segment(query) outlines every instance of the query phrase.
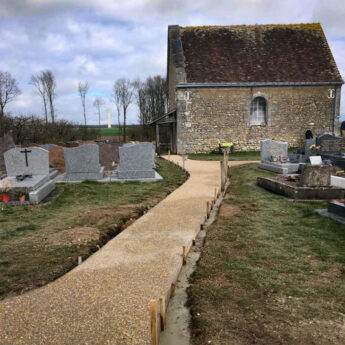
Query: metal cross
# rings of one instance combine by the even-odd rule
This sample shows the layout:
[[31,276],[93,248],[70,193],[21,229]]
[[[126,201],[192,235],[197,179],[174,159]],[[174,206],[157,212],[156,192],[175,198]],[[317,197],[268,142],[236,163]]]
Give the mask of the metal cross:
[[28,164],[28,158],[27,154],[32,152],[30,151],[32,150],[29,150],[25,149],[24,151],[20,151],[20,152],[25,154],[26,167],[30,166]]

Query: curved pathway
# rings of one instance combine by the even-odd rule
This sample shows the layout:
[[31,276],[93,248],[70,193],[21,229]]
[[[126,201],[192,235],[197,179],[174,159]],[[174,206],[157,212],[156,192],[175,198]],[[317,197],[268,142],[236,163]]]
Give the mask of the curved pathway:
[[[80,265],[59,279],[43,287],[15,297],[6,299],[0,303],[0,344],[5,345],[23,344],[28,345],[69,344],[90,344],[142,345],[151,344],[150,337],[149,300],[167,295],[172,284],[176,279],[182,263],[182,245],[189,246],[204,220],[206,211],[206,201],[212,199],[215,187],[219,187],[220,175],[219,162],[187,160],[185,166],[191,176],[185,183]],[[181,157],[171,156],[172,160],[181,164]],[[230,162],[232,166],[249,162]]]

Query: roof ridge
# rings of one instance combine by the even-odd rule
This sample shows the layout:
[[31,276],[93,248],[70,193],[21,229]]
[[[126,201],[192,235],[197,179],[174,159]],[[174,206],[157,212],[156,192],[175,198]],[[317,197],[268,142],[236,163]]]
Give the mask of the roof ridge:
[[179,26],[179,28],[183,30],[204,29],[210,29],[231,28],[242,28],[269,27],[299,27],[297,26],[313,27],[316,29],[322,30],[322,27],[320,22],[312,22],[308,23],[295,23],[283,24],[279,23],[273,24],[246,24],[224,25],[220,25],[188,26]]

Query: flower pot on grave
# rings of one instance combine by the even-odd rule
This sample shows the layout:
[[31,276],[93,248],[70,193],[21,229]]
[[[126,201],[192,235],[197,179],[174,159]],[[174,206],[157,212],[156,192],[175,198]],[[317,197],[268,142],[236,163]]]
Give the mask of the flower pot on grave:
[[3,193],[2,196],[2,202],[6,203],[10,201],[11,199],[11,197],[9,193]]

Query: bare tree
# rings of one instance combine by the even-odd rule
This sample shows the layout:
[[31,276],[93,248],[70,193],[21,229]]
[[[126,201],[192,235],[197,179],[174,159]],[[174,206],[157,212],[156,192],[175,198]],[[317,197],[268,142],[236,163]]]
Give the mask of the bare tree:
[[79,82],[78,87],[78,91],[80,95],[83,109],[84,119],[85,125],[85,127],[87,123],[86,116],[86,112],[85,103],[86,95],[89,89],[89,85],[88,82],[82,83],[83,82]]
[[93,103],[93,106],[97,109],[99,121],[99,129],[101,125],[101,119],[100,121],[101,115],[101,106],[105,104],[104,99],[100,97],[96,97]]
[[55,118],[54,101],[56,95],[55,92],[56,85],[55,78],[51,70],[46,70],[41,72],[42,74],[42,78],[44,87],[47,97],[50,109],[50,114],[52,123],[56,122],[55,121]]
[[136,101],[139,108],[139,120],[141,124],[145,126],[148,123],[162,115],[167,112],[168,96],[168,88],[167,84],[166,79],[160,76],[155,76],[153,77],[148,77],[145,82],[137,81],[134,83],[136,92]]
[[43,103],[44,107],[46,127],[48,123],[48,101],[47,88],[46,88],[44,75],[43,71],[36,75],[32,75],[31,79],[31,83],[36,89],[38,93],[42,98]]
[[121,94],[120,89],[121,88],[117,87],[116,81],[113,86],[113,97],[112,99],[115,104],[118,120],[118,126],[120,133],[121,131]]
[[17,82],[15,78],[13,78],[9,72],[4,72],[0,71],[0,118],[2,118],[4,114],[4,109],[6,105],[10,102],[14,100],[14,98],[20,94],[21,92],[18,86]]
[[124,143],[126,140],[126,127],[127,111],[130,104],[132,103],[134,94],[133,84],[129,79],[121,78],[116,81],[113,88],[114,94],[115,95],[117,95],[122,109],[123,119],[123,137]]

